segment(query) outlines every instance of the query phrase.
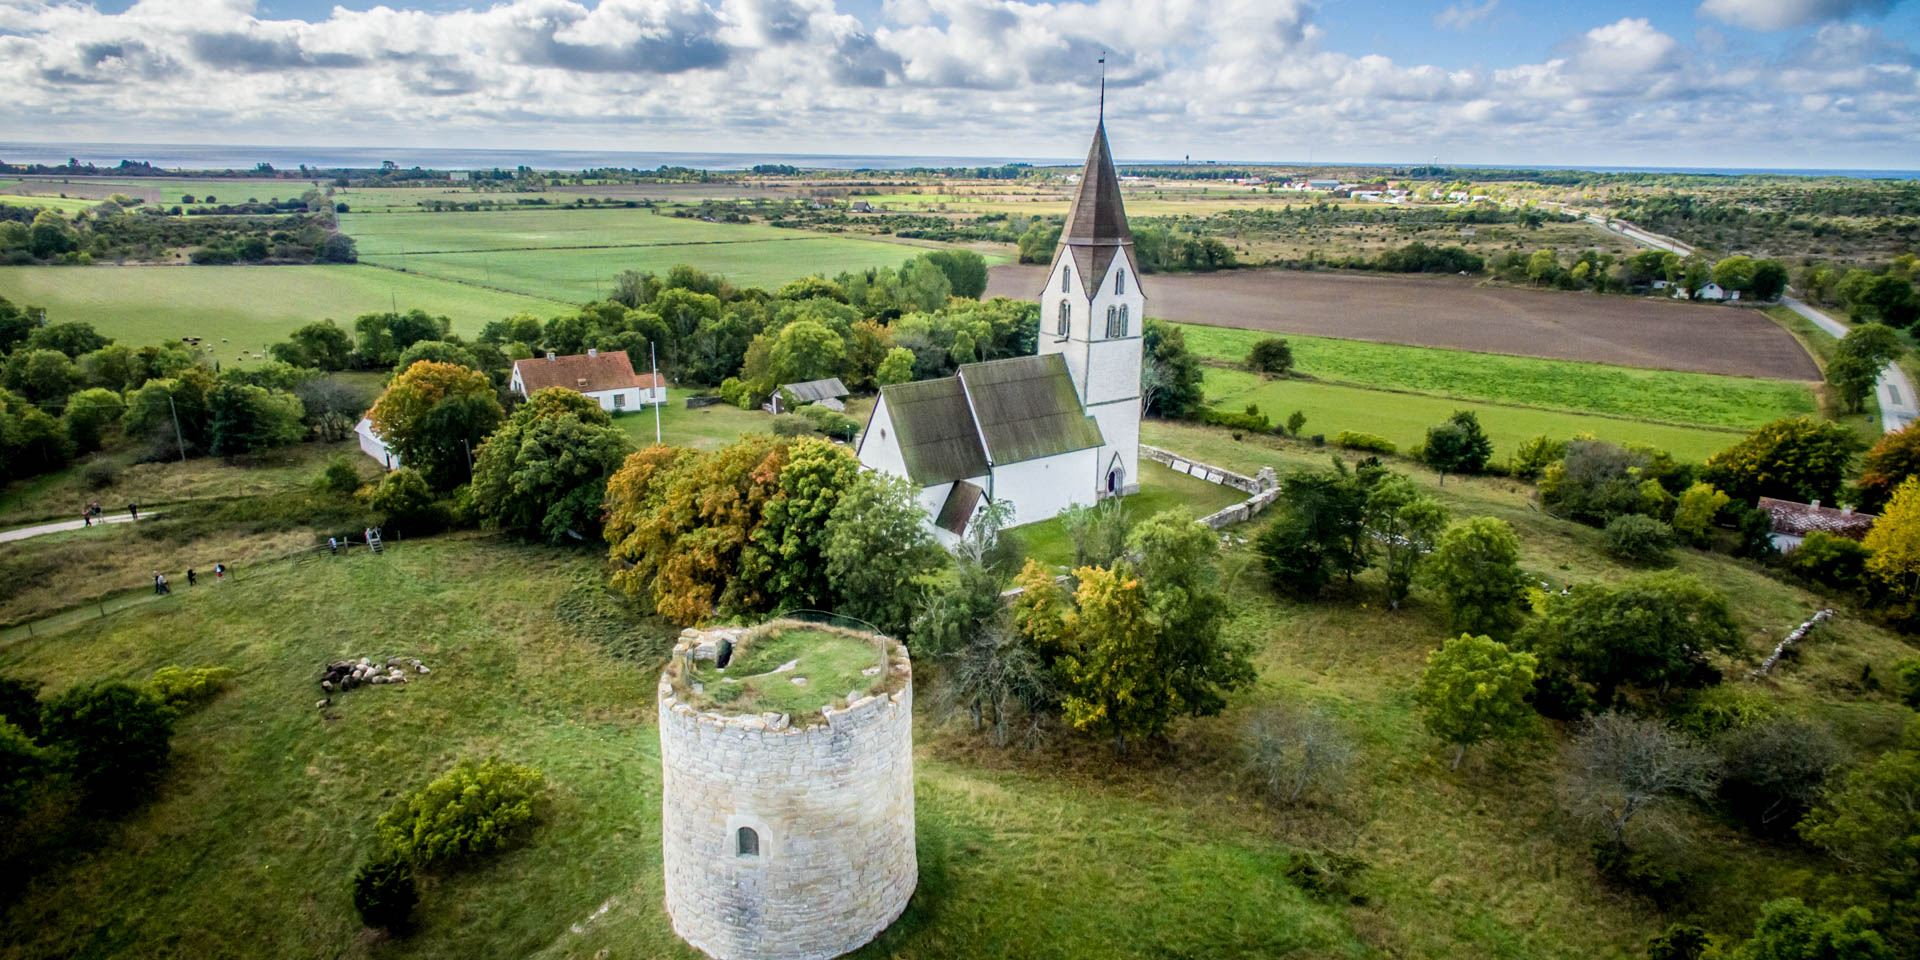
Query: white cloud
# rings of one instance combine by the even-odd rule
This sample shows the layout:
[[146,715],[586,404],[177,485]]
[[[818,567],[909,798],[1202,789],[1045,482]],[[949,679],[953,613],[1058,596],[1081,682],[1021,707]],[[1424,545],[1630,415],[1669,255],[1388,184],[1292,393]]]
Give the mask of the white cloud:
[[1699,8],[1698,13],[1731,24],[1759,30],[1780,30],[1843,19],[1858,14],[1885,14],[1897,0],[1705,0]]
[[1477,6],[1462,2],[1455,2],[1433,18],[1434,25],[1439,28],[1465,32],[1471,26],[1492,14],[1500,0],[1488,0]]
[[[1894,159],[1920,138],[1920,90],[1911,53],[1876,30],[1840,23],[1817,30],[1776,63],[1723,67],[1638,17],[1601,25],[1490,67],[1454,69],[1326,48],[1320,11],[1306,0],[891,0],[865,22],[826,0],[509,0],[478,10],[335,9],[323,20],[263,19],[251,0],[143,0],[117,15],[66,0],[0,0],[0,62],[9,66],[9,96],[0,99],[0,126],[19,139],[408,144],[1070,157],[1082,149],[1102,50],[1108,53],[1110,125],[1122,156],[1323,157],[1558,162],[1652,161],[1761,163],[1757,150],[1773,151],[1782,166],[1812,163],[1808,148],[1860,166],[1851,137]],[[1685,135],[1701,115],[1742,119],[1708,142]],[[1812,113],[1829,120],[1785,129],[1762,118]],[[1470,24],[1495,7],[1455,4]]]

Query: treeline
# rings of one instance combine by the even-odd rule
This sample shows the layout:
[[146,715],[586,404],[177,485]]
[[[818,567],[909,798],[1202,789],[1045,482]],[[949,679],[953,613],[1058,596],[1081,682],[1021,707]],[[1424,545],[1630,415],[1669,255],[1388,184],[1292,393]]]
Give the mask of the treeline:
[[185,248],[194,264],[267,263],[353,263],[358,257],[353,239],[335,230],[331,209],[317,214],[298,213],[275,217],[165,216],[133,210],[111,200],[75,214],[71,220],[54,210],[36,210],[28,223],[14,217],[15,208],[0,208],[0,264],[59,263],[81,265],[103,260],[164,259]]
[[1920,295],[1915,292],[1916,256],[1910,253],[1896,258],[1880,268],[1844,268],[1828,263],[1808,264],[1797,277],[1796,286],[1806,298],[1815,303],[1843,308],[1857,321],[1882,323],[1898,329],[1910,328],[1920,317]]

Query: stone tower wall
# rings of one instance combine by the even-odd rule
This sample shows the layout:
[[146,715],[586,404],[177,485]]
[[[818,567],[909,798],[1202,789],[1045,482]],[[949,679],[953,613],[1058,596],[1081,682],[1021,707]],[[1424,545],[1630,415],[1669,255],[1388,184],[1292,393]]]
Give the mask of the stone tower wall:
[[[721,960],[822,960],[856,949],[878,935],[903,911],[917,883],[912,765],[911,676],[905,650],[889,642],[890,693],[872,694],[797,727],[781,715],[733,716],[699,712],[677,698],[669,677],[663,674],[658,700],[663,776],[663,843],[666,903],[675,931],[690,944]],[[744,826],[757,831],[760,855],[746,858],[736,853],[737,830]],[[683,642],[674,659],[691,647]]]

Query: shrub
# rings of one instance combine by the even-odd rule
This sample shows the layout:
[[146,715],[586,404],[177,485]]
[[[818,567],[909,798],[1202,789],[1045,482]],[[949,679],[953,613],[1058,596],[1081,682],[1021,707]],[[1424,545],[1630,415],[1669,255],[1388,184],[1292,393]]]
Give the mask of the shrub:
[[1897,664],[1896,671],[1900,681],[1899,696],[1901,701],[1909,707],[1920,711],[1920,658],[1912,658]]
[[1232,413],[1209,407],[1200,410],[1199,418],[1203,423],[1256,433],[1270,432],[1271,424],[1268,418],[1258,410],[1256,405],[1248,404],[1242,413]]
[[82,476],[89,489],[98,490],[104,489],[116,482],[119,476],[119,467],[108,460],[97,459],[89,462],[83,469]]
[[1260,791],[1276,802],[1289,805],[1298,801],[1311,786],[1327,787],[1341,778],[1354,759],[1356,748],[1346,732],[1321,707],[1290,707],[1270,708],[1254,715],[1247,723],[1245,769]]
[[374,489],[369,505],[392,522],[403,524],[422,519],[431,511],[434,498],[423,477],[410,467],[402,467],[387,474]]
[[1610,555],[1625,562],[1645,565],[1664,564],[1670,559],[1669,548],[1674,538],[1672,529],[1666,523],[1637,513],[1616,517],[1607,524],[1604,531],[1605,549]]
[[400,859],[386,858],[373,860],[363,865],[354,875],[351,891],[355,909],[368,927],[383,928],[396,933],[408,928],[418,900],[416,880],[411,866]]
[[1701,482],[1689,486],[1679,498],[1674,510],[1672,525],[1677,533],[1696,546],[1704,546],[1708,543],[1715,519],[1732,499],[1726,494],[1719,491],[1709,483]]
[[0,719],[0,816],[11,822],[25,809],[28,800],[46,765],[46,755],[20,727],[4,719]]
[[1396,445],[1390,441],[1373,434],[1349,431],[1342,431],[1334,437],[1335,443],[1343,448],[1389,454],[1396,453]]
[[1720,759],[1723,778],[1718,786],[1719,795],[1729,813],[1758,833],[1774,835],[1787,833],[1808,811],[1830,774],[1842,761],[1841,746],[1826,728],[1795,716],[1778,716],[1739,726],[1718,737],[1713,745]]
[[811,427],[805,418],[795,414],[780,414],[773,417],[771,428],[772,432],[775,436],[788,438],[801,436],[812,432]]
[[1276,375],[1285,375],[1291,370],[1294,360],[1291,349],[1287,341],[1282,338],[1268,338],[1257,341],[1250,351],[1247,360],[1248,367],[1253,371]]
[[1282,875],[1298,889],[1319,900],[1364,905],[1368,899],[1353,890],[1353,880],[1368,867],[1366,862],[1356,857],[1324,852],[1302,851],[1292,855]]
[[41,705],[38,698],[39,683],[0,676],[0,720],[6,720],[19,727],[30,737],[38,737],[41,725]]
[[320,487],[325,490],[340,494],[350,494],[360,486],[359,476],[353,465],[343,456],[329,462],[320,479]]
[[1631,849],[1622,842],[1602,841],[1593,846],[1596,867],[1602,879],[1621,889],[1641,894],[1663,907],[1673,902],[1686,885],[1688,879],[1681,871],[1658,862],[1643,852]]
[[1866,584],[1866,563],[1873,553],[1861,543],[1821,531],[1809,533],[1798,548],[1784,555],[1780,562],[1782,567],[1802,579],[1843,591],[1858,590]]
[[1645,953],[1646,960],[1699,960],[1714,941],[1703,927],[1682,923],[1671,923],[1665,931],[1647,941]]
[[123,682],[109,681],[70,688],[46,704],[43,714],[44,739],[58,749],[67,765],[91,799],[111,804],[137,801],[150,792],[169,756],[175,713],[158,698]]
[[376,833],[397,858],[424,865],[455,860],[503,848],[515,841],[537,818],[545,784],[543,773],[532,768],[489,759],[478,764],[465,760],[421,789],[401,798],[376,824]]
[[752,406],[747,385],[736,377],[727,377],[720,385],[719,395],[726,404],[750,410]]
[[1567,445],[1565,441],[1558,441],[1542,435],[1523,442],[1513,454],[1510,469],[1514,477],[1531,481],[1538,478],[1549,465],[1562,459],[1565,455]]
[[1708,740],[1727,732],[1760,723],[1773,716],[1775,705],[1770,698],[1746,687],[1729,684],[1719,684],[1689,693],[1673,710],[1671,718],[1674,728],[1701,740]]
[[230,685],[235,672],[231,668],[220,666],[204,666],[189,669],[170,665],[156,670],[150,681],[156,694],[169,706],[178,711],[183,711],[211,699]]
[[1285,422],[1285,429],[1288,434],[1297,437],[1307,421],[1306,415],[1302,411],[1296,410],[1289,415]]

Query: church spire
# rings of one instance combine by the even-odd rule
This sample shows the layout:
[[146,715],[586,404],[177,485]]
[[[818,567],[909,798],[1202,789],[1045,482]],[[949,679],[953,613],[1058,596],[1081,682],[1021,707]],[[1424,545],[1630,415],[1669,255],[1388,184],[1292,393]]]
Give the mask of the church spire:
[[1132,241],[1106,134],[1103,115],[1096,125],[1092,144],[1059,242],[1070,245],[1103,246],[1131,245]]

